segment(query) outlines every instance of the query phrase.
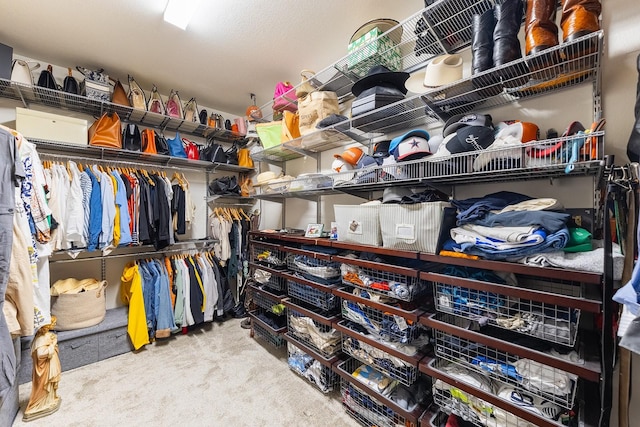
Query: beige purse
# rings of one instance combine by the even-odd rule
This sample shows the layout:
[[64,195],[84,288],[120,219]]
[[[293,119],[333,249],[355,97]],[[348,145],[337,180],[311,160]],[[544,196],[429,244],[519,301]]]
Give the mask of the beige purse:
[[315,91],[306,95],[305,97],[298,100],[299,126],[300,135],[305,135],[317,130],[316,126],[318,122],[333,114],[339,114],[340,110],[337,96],[335,92],[327,91]]
[[56,281],[51,288],[51,314],[57,316],[57,324],[55,329],[59,331],[70,330],[84,328],[96,325],[104,319],[106,312],[106,305],[105,290],[107,286],[107,282],[91,278],[80,280],[72,278]]

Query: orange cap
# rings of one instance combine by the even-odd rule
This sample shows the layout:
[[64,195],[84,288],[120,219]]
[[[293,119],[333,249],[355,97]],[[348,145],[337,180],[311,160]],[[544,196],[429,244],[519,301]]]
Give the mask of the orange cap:
[[346,150],[341,154],[335,154],[334,157],[337,158],[341,158],[352,166],[356,166],[358,162],[365,153],[358,147],[353,147]]

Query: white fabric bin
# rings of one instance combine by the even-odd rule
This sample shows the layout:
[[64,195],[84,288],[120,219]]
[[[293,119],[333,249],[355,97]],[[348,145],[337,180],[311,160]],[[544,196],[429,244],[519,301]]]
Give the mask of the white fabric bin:
[[376,246],[380,246],[382,242],[380,226],[379,211],[381,204],[376,202],[375,204],[350,205],[334,205],[335,220],[337,223],[338,241],[355,243]]
[[16,107],[16,116],[15,129],[27,138],[33,138],[84,146],[88,146],[88,127],[87,120],[80,119],[49,113]]
[[413,204],[383,204],[380,208],[380,223],[383,243],[383,247],[402,250],[412,250],[429,253],[435,253],[440,232],[444,209],[451,205],[447,202],[425,202]]

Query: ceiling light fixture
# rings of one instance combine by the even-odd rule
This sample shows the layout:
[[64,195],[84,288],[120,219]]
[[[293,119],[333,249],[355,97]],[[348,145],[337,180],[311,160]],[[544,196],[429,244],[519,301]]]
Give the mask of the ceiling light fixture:
[[201,0],[169,0],[165,9],[163,19],[167,22],[178,27],[183,30],[185,30],[189,23],[200,1]]

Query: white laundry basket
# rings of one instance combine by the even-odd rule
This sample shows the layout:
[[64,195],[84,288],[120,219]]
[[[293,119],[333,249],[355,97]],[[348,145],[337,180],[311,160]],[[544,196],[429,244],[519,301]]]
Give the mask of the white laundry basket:
[[379,215],[380,203],[369,203],[371,204],[351,205],[334,205],[335,220],[338,225],[337,229],[338,233],[338,241],[377,246],[382,244]]
[[380,219],[383,247],[404,250],[412,250],[429,253],[435,253],[445,208],[451,205],[447,202],[425,202],[413,204],[384,204],[380,206]]

